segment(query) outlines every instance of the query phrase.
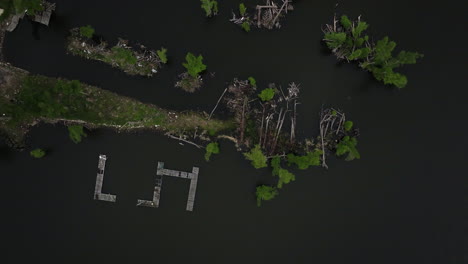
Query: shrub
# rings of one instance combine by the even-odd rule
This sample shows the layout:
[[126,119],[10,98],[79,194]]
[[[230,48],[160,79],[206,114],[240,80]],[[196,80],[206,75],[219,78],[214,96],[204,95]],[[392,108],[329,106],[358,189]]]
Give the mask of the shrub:
[[245,156],[247,160],[250,160],[253,167],[257,169],[267,167],[267,157],[263,154],[259,144],[258,144],[248,152],[244,153],[244,157]]
[[219,147],[218,143],[214,142],[210,142],[206,147],[205,160],[208,161],[209,161],[212,154],[219,154]]
[[93,37],[95,31],[94,28],[89,25],[85,26],[83,26],[79,28],[80,36],[84,37],[89,39]]
[[46,154],[47,153],[43,150],[39,148],[37,149],[35,149],[30,152],[30,155],[35,158],[41,158],[45,156]]
[[205,70],[206,70],[206,66],[207,65],[203,64],[203,58],[201,54],[197,57],[191,53],[189,52],[186,56],[186,62],[182,64],[187,70],[190,76],[194,77],[194,78],[198,77],[199,74]]

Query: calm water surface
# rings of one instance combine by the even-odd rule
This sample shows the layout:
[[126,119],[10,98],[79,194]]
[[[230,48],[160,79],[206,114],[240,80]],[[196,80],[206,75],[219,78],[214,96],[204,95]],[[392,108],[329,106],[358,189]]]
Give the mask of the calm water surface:
[[[269,169],[254,170],[230,142],[221,142],[221,153],[207,163],[203,160],[203,152],[190,146],[183,146],[161,135],[147,133],[121,134],[105,129],[94,131],[80,144],[75,145],[68,138],[65,126],[44,125],[34,128],[28,138],[29,147],[45,146],[51,154],[41,160],[33,160],[26,152],[13,152],[0,142],[0,160],[2,221],[2,263],[216,263],[463,263],[464,197],[463,183],[466,177],[466,103],[465,50],[461,45],[449,47],[445,36],[458,36],[462,31],[462,9],[457,2],[433,4],[423,1],[342,1],[338,10],[354,17],[360,14],[371,24],[370,32],[379,38],[387,34],[405,49],[422,52],[427,56],[417,65],[405,67],[403,71],[409,78],[409,85],[401,91],[382,86],[355,65],[341,64],[322,45],[320,27],[331,19],[336,1],[296,1],[296,10],[288,16],[281,30],[245,33],[227,21],[232,9],[236,8],[238,1],[220,1],[220,15],[210,20],[205,19],[197,1],[57,1],[57,11],[49,27],[33,24],[25,19],[13,33],[8,33],[4,45],[5,57],[11,64],[38,74],[76,79],[146,102],[177,110],[194,109],[210,111],[225,86],[232,78],[254,76],[261,87],[272,81],[284,85],[292,81],[302,84],[299,124],[301,136],[317,133],[318,112],[323,104],[342,108],[360,129],[359,149],[363,158],[357,161],[330,160],[328,171],[320,168],[297,172],[297,180],[286,186],[278,198],[257,209],[253,192],[256,184],[272,182]],[[106,65],[65,54],[65,41],[70,27],[92,24],[101,36],[112,43],[121,36],[154,48],[167,47],[171,63],[153,78],[130,77]],[[201,167],[194,213],[184,211],[190,182],[168,177],[164,179],[160,209],[136,208],[136,199],[149,199],[152,195],[152,178],[155,174],[157,161],[164,161],[169,168],[189,171],[193,165]],[[204,88],[195,94],[187,94],[173,87],[177,74],[183,71],[181,63],[187,51],[203,54],[212,78],[206,75]],[[92,200],[99,153],[108,154],[104,191],[119,195],[116,205]]]

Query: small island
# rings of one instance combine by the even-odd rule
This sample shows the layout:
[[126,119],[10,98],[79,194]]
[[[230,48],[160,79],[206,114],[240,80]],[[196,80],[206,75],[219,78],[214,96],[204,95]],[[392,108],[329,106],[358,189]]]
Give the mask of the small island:
[[142,45],[138,45],[137,48],[129,46],[129,42],[120,38],[116,45],[111,48],[108,47],[108,43],[99,39],[94,35],[95,29],[88,25],[70,30],[71,34],[68,39],[67,50],[72,54],[86,58],[103,62],[121,70],[130,75],[153,76],[161,68],[163,64],[167,63],[167,49],[163,48],[157,51],[151,50]]

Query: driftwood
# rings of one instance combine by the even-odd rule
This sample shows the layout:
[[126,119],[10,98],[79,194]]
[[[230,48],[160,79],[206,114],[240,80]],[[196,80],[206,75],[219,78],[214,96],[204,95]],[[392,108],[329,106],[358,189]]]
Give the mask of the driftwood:
[[166,133],[167,136],[173,139],[175,139],[192,145],[200,149],[203,147],[191,141],[187,140],[183,138],[181,137],[183,136],[176,137],[168,133]]
[[252,16],[246,13],[237,17],[233,11],[230,21],[234,23],[239,25],[245,23],[246,21],[250,24],[256,25],[259,28],[263,27],[268,29],[279,28],[281,27],[280,18],[285,16],[289,12],[287,11],[293,10],[292,0],[266,0],[265,5],[258,5],[255,7],[256,11],[254,15]]
[[227,87],[219,98],[215,106],[211,112],[209,116],[208,120],[211,119],[212,116],[214,112],[218,106],[221,100],[227,91],[228,89]]

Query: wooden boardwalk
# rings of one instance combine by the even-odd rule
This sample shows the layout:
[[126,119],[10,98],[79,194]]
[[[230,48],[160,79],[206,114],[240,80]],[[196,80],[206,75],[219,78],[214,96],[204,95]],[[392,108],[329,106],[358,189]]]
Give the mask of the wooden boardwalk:
[[[164,166],[164,162],[158,162],[157,175],[160,176],[169,176],[189,179],[191,180],[190,185],[187,203],[186,210],[189,211],[193,211],[193,210],[195,199],[197,185],[199,169],[198,167],[194,167],[192,168],[192,172],[187,172],[165,169]],[[159,203],[159,194],[161,193],[158,193],[158,205]],[[161,190],[161,186],[159,186],[159,191]],[[162,178],[161,181],[162,183]],[[156,191],[156,186],[155,189]]]
[[98,170],[96,180],[94,195],[94,199],[97,200],[105,201],[110,202],[116,202],[116,195],[108,194],[103,194],[102,192],[102,188],[104,177],[105,168],[106,160],[107,159],[106,155],[99,155]]

